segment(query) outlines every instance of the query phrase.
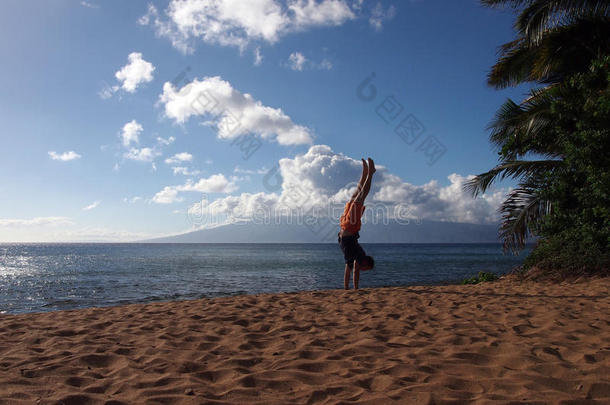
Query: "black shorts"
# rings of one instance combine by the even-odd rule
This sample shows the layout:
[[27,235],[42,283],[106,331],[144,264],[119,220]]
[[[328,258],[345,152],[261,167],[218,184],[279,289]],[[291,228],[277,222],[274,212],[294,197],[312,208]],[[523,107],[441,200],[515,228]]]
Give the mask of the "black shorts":
[[357,232],[355,235],[345,236],[344,237],[338,236],[338,242],[344,255],[345,261],[346,264],[352,266],[354,261],[355,261],[361,264],[366,256],[365,252],[358,242],[359,235]]

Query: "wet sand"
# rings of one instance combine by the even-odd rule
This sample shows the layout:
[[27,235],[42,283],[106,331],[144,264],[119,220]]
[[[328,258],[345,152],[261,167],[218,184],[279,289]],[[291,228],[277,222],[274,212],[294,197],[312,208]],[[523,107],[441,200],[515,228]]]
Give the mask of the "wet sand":
[[401,287],[256,295],[19,315],[0,315],[0,404],[345,404],[517,404],[610,404],[610,279],[604,278],[575,283],[551,284],[508,280],[471,286]]

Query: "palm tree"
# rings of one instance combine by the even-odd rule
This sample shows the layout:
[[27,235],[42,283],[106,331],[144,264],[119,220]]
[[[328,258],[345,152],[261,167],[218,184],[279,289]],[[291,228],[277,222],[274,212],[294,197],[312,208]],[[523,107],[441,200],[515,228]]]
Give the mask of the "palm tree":
[[[501,107],[488,127],[491,131],[490,140],[500,152],[500,162],[496,167],[473,178],[465,186],[475,197],[484,192],[498,179],[510,178],[519,179],[518,187],[512,190],[500,208],[502,219],[500,234],[506,250],[510,249],[515,253],[525,245],[526,239],[534,233],[544,218],[552,209],[552,204],[541,196],[541,188],[556,171],[563,170],[562,152],[553,133],[553,116],[550,105],[564,93],[562,82],[573,74],[585,71],[594,59],[610,52],[610,0],[481,0],[484,5],[493,7],[508,6],[521,11],[514,24],[518,34],[517,39],[501,46],[499,60],[492,68],[487,82],[498,89],[526,82],[535,82],[545,86],[530,91],[529,97],[519,104],[509,99]],[[525,159],[534,154],[544,159],[532,160]]]
[[484,5],[492,7],[508,6],[521,11],[516,20],[514,26],[518,34],[518,38],[501,46],[499,59],[489,74],[488,83],[498,89],[516,85],[524,82],[559,83],[566,77],[574,73],[581,72],[589,66],[591,61],[602,54],[607,54],[610,49],[609,37],[610,33],[610,1],[606,0],[481,0]]

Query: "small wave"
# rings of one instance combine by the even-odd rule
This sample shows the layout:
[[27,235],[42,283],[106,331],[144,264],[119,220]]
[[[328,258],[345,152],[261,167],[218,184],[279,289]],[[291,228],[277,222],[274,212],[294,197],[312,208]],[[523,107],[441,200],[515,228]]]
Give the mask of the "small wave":
[[55,300],[42,305],[43,308],[48,307],[75,307],[78,303],[78,301],[71,299],[65,299],[63,300]]

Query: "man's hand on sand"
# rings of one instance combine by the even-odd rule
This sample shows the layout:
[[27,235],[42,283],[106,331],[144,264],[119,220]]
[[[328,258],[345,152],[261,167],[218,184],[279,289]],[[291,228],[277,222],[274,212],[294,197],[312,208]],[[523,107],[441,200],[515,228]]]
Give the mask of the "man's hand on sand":
[[376,172],[376,169],[373,161],[369,156],[368,160],[368,164],[369,174],[370,175]]

